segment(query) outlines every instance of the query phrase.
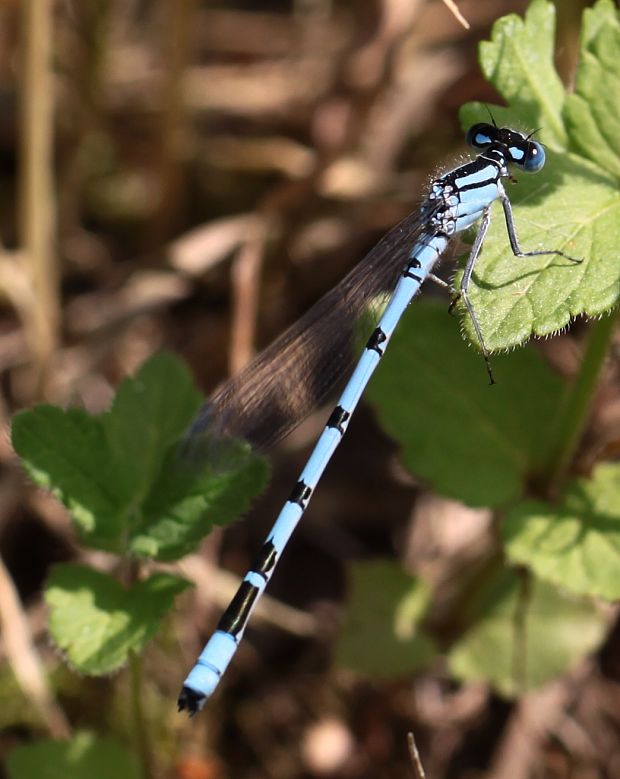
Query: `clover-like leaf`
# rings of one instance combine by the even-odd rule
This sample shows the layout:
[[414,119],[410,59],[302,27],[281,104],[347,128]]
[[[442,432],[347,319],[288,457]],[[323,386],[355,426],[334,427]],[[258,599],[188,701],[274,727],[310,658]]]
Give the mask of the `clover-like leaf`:
[[252,453],[248,445],[238,441],[179,442],[202,402],[185,367],[173,356],[161,352],[145,362],[135,376],[122,382],[109,412],[93,417],[80,409],[63,410],[47,405],[15,415],[12,430],[13,445],[35,483],[52,490],[66,504],[85,544],[108,551],[170,560],[190,552],[215,524],[225,525],[242,513],[267,480],[266,462]]

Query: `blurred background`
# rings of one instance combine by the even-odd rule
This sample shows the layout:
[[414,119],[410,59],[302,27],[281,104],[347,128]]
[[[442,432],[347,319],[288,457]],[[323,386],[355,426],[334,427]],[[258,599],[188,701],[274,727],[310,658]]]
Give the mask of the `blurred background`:
[[[119,381],[156,350],[166,346],[187,362],[204,394],[241,367],[346,274],[384,232],[412,209],[437,166],[460,161],[464,147],[457,109],[468,100],[499,101],[478,70],[477,47],[497,18],[528,6],[516,0],[464,0],[457,5],[468,26],[442,0],[252,0],[225,2],[190,0],[3,0],[0,4],[0,425],[0,596],[4,638],[0,644],[0,752],[41,735],[63,733],[62,720],[120,738],[125,677],[81,679],[66,670],[48,642],[40,589],[51,564],[77,555],[72,529],[62,506],[30,486],[9,446],[11,414],[42,400],[95,412],[106,409]],[[574,736],[586,756],[584,772],[572,773],[562,749],[540,742],[540,728],[520,729],[515,707],[479,685],[456,686],[439,671],[389,684],[361,679],[334,666],[330,655],[347,589],[347,562],[389,556],[410,564],[417,554],[434,566],[452,566],[472,539],[463,535],[463,508],[429,496],[398,465],[395,448],[362,404],[274,578],[268,594],[277,601],[258,615],[216,698],[193,722],[175,712],[178,687],[231,592],[225,571],[244,574],[324,423],[324,413],[312,417],[274,451],[270,488],[241,523],[212,535],[182,569],[197,587],[179,600],[178,614],[149,652],[146,697],[156,741],[153,775],[184,778],[412,777],[405,733],[414,729],[429,778],[484,776],[606,776],[577,715]],[[46,672],[52,674],[57,701],[42,721],[16,682],[6,651],[14,586]],[[570,84],[583,1],[561,0],[558,9],[558,69]],[[477,533],[489,518],[476,516]]]

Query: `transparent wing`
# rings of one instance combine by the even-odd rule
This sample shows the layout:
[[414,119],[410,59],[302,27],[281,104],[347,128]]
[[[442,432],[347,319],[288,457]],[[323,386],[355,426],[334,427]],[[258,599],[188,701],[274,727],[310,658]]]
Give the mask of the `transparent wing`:
[[294,429],[314,408],[323,403],[351,372],[358,355],[360,340],[360,321],[370,336],[378,318],[376,302],[393,291],[417,238],[424,232],[431,214],[426,210],[423,218],[421,211],[411,213],[382,238],[366,256],[337,286],[327,293],[303,316],[249,363],[241,372],[216,390],[201,409],[189,432],[190,439],[205,432],[213,433],[220,437],[244,438],[257,450],[267,449]]

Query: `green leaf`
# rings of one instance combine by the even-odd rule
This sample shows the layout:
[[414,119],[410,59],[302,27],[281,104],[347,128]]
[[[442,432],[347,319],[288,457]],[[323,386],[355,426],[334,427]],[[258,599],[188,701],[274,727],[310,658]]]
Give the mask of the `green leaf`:
[[13,445],[34,481],[42,487],[52,489],[69,510],[81,533],[81,540],[92,547],[122,553],[172,560],[192,550],[215,524],[226,524],[243,512],[267,480],[268,470],[263,460],[253,455],[247,445],[233,441],[199,441],[177,445],[202,402],[185,367],[169,354],[161,353],[147,360],[135,376],[122,382],[109,413],[93,417],[78,409],[63,410],[46,405],[16,415],[13,422]]
[[75,735],[70,741],[60,742],[49,739],[32,744],[16,747],[10,754],[7,761],[8,779],[98,779],[141,779],[142,775],[138,762],[134,756],[113,740],[109,739],[97,738],[91,734],[83,732]]
[[524,594],[520,580],[512,571],[500,569],[483,582],[477,595],[468,606],[469,616],[472,626],[450,651],[448,661],[451,672],[458,678],[467,681],[485,681],[491,683],[500,694],[511,697],[527,690],[537,689],[552,679],[568,671],[585,656],[598,648],[606,634],[606,621],[592,606],[567,597],[545,582],[533,580],[528,583],[529,594]]
[[490,387],[485,379],[484,362],[479,354],[467,346],[460,337],[454,318],[447,314],[445,307],[419,299],[400,324],[381,367],[369,387],[368,396],[375,405],[381,425],[402,447],[401,459],[412,473],[431,484],[436,491],[475,506],[501,506],[519,497],[530,474],[535,473],[545,462],[562,384],[532,348],[508,356],[494,358],[492,363],[498,384]]
[[[492,223],[476,266],[469,294],[489,350],[505,350],[520,344],[533,335],[544,336],[557,332],[578,315],[596,316],[610,309],[620,297],[620,271],[616,260],[620,238],[620,149],[617,130],[620,110],[620,14],[609,0],[601,0],[585,14],[575,94],[565,96],[551,62],[555,9],[547,0],[533,0],[523,22],[513,15],[495,23],[490,43],[481,44],[481,59],[486,75],[511,106],[507,109],[490,107],[495,120],[505,126],[540,128],[540,140],[549,145],[546,168],[535,175],[519,174],[519,185],[506,185],[513,206],[516,228],[523,250],[562,250],[570,256],[585,260],[577,265],[555,255],[515,258],[510,248],[501,205],[494,204]],[[465,125],[489,120],[486,106],[474,104],[463,107],[461,117]],[[465,316],[465,329],[472,343],[478,343],[470,321]]]
[[373,562],[355,564],[350,572],[351,582],[351,592],[344,625],[335,649],[336,663],[361,673],[373,676],[392,677],[407,674],[428,664],[437,652],[433,640],[418,626],[427,609],[429,597],[426,586],[409,576],[397,565],[387,562]]
[[509,104],[519,108],[521,121],[532,125],[545,127],[545,142],[556,148],[563,149],[566,145],[566,135],[561,116],[562,107],[565,95],[563,86],[554,66],[555,7],[544,0],[534,0],[530,5],[523,19],[514,13],[501,18],[493,26],[490,41],[480,42],[479,57],[482,71],[487,80],[496,86]]
[[581,60],[576,81],[575,92],[567,97],[565,116],[569,130],[572,150],[593,161],[599,169],[607,171],[616,178],[620,180],[620,137],[617,130],[620,125],[620,63],[619,59],[620,39],[620,16],[612,0],[602,0],[592,9],[585,9],[581,39]]
[[56,407],[43,405],[36,408],[16,414],[12,422],[12,443],[33,481],[41,487],[52,490],[67,507],[85,538],[89,538],[92,545],[108,550],[118,550],[118,542],[123,529],[123,509],[129,498],[129,487],[110,449],[100,420],[79,409],[62,410]]
[[50,611],[50,632],[56,644],[67,656],[69,663],[80,672],[93,675],[107,674],[118,669],[126,663],[130,652],[139,652],[156,632],[162,619],[171,608],[175,597],[190,585],[185,580],[166,574],[156,574],[128,589],[107,575],[76,564],[63,564],[54,568],[47,582],[45,599]]
[[207,457],[198,457],[192,460],[173,451],[165,462],[152,490],[145,501],[142,521],[136,528],[129,547],[134,554],[165,560],[176,559],[190,552],[215,525],[225,525],[240,516],[248,507],[252,497],[260,492],[268,478],[269,471],[266,461],[252,454],[249,445],[240,441],[217,441],[217,452]]
[[513,508],[506,516],[500,528],[507,554],[512,561],[527,565],[541,578],[552,582],[574,593],[601,597],[610,600],[620,599],[620,464],[604,464],[598,466],[590,479],[578,479],[569,486],[564,497],[558,506],[535,501],[525,501]]
[[116,459],[123,464],[123,470],[132,489],[134,503],[140,501],[149,491],[169,449],[185,431],[201,404],[201,395],[194,387],[189,372],[179,360],[170,354],[162,352],[148,359],[140,368],[136,375],[123,381],[116,394],[110,411],[102,417],[104,427],[109,445]]

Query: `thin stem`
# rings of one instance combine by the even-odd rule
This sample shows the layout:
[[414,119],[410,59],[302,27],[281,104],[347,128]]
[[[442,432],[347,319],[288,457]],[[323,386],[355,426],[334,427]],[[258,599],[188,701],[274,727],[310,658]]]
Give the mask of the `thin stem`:
[[426,775],[421,761],[413,733],[411,731],[407,736],[408,748],[415,779],[426,779]]
[[23,5],[23,58],[21,151],[20,180],[20,242],[22,246],[35,301],[25,321],[27,337],[38,367],[39,390],[44,379],[44,373],[58,338],[59,311],[57,267],[54,254],[55,230],[53,171],[53,80],[51,54],[52,26],[52,0],[27,0]]
[[548,490],[552,495],[562,484],[566,471],[581,437],[588,415],[591,403],[601,369],[605,359],[618,315],[618,310],[592,323],[579,372],[571,384],[567,389],[558,413],[552,447],[549,454],[548,467],[545,481],[548,486]]
[[150,239],[158,246],[169,239],[171,233],[176,229],[178,220],[184,209],[187,194],[184,182],[182,164],[186,162],[189,130],[187,113],[183,90],[183,78],[191,58],[197,5],[197,0],[178,0],[163,6],[165,13],[164,24],[163,57],[166,64],[163,77],[161,134],[160,139],[159,174],[161,195],[157,210],[150,226]]
[[152,755],[142,701],[143,692],[142,675],[142,655],[130,651],[129,658],[129,668],[131,684],[130,691],[133,725],[138,751],[140,755],[143,775],[144,779],[149,779],[152,775]]
[[6,658],[12,669],[16,679],[24,694],[35,706],[52,736],[56,739],[70,739],[71,729],[61,708],[55,699],[40,657],[36,649],[29,622],[22,605],[15,585],[0,556],[0,623],[2,628]]

